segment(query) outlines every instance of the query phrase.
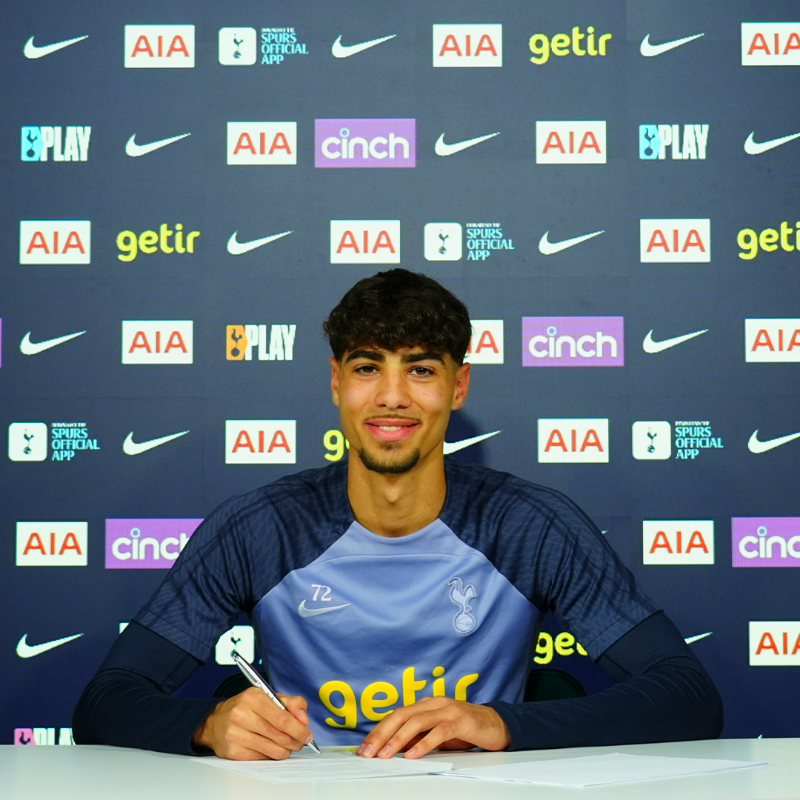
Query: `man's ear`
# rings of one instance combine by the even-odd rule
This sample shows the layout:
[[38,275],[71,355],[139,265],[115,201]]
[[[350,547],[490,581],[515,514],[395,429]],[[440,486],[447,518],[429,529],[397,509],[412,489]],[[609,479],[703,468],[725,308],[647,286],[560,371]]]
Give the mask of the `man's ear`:
[[451,410],[456,410],[462,408],[466,402],[469,388],[471,367],[470,363],[464,363],[457,369],[455,379],[453,394],[453,400],[451,406]]
[[340,369],[340,363],[335,357],[331,357],[330,361],[332,368],[331,387],[333,403],[338,407],[339,405],[339,391]]

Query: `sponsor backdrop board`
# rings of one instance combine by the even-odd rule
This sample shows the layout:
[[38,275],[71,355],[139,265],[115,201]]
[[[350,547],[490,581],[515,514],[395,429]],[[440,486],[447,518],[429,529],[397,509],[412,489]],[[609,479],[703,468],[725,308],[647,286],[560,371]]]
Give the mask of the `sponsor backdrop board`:
[[[727,737],[798,736],[794,707],[800,657],[798,465],[799,461],[800,261],[800,120],[791,101],[800,71],[800,17],[796,2],[475,2],[377,4],[358,0],[304,8],[295,3],[136,2],[59,4],[41,0],[6,12],[0,60],[3,78],[0,315],[0,429],[3,433],[0,661],[0,742],[68,744],[74,701],[120,630],[169,569],[201,518],[224,499],[300,469],[324,466],[348,455],[328,389],[328,351],[319,327],[328,310],[357,279],[393,265],[426,271],[465,299],[474,321],[472,390],[468,406],[453,417],[447,438],[456,459],[489,465],[565,491],[583,507],[695,648],[724,693]],[[542,633],[531,664],[567,668],[595,691],[608,683],[555,618]],[[223,636],[214,662],[181,691],[207,693],[229,670],[229,643],[252,652],[253,634],[245,619]]]

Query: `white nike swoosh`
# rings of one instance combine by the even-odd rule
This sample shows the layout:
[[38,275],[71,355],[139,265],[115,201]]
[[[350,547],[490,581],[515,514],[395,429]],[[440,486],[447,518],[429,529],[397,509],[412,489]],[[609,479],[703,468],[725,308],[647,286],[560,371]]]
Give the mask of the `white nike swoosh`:
[[81,633],[33,646],[27,644],[27,633],[19,641],[16,649],[17,655],[21,658],[30,658],[62,645],[77,638],[85,634]]
[[795,139],[800,138],[800,133],[790,135],[771,140],[761,143],[757,143],[753,141],[754,132],[752,132],[745,141],[744,146],[745,152],[750,155],[757,155],[779,146]]
[[440,156],[449,156],[500,134],[499,132],[495,133],[471,139],[448,145],[444,141],[444,134],[441,135],[435,144],[435,153]]
[[230,238],[227,244],[227,249],[230,254],[235,255],[241,255],[261,246],[281,238],[292,233],[294,231],[288,231],[263,238],[243,243],[238,242],[236,238],[238,231],[236,231]]
[[658,342],[652,339],[652,330],[648,332],[643,342],[643,350],[649,354],[654,354],[670,348],[703,334],[709,330],[707,329],[698,331]]
[[605,232],[602,230],[600,231],[584,235],[554,243],[548,242],[548,237],[549,231],[545,232],[539,243],[539,249],[542,254],[547,255],[554,254],[592,238]]
[[352,605],[349,603],[337,606],[317,608],[313,609],[306,608],[304,599],[298,607],[299,614],[303,617],[309,617],[314,616],[343,608]]
[[640,52],[643,57],[653,57],[678,47],[695,39],[702,37],[704,33],[695,35],[675,40],[659,45],[651,45],[649,41],[649,34],[644,37],[640,47]]
[[190,432],[189,430],[139,443],[133,442],[133,432],[129,433],[123,444],[123,452],[128,455],[136,455],[180,437]]
[[757,454],[765,452],[794,440],[800,438],[800,432],[764,441],[760,441],[757,435],[759,430],[756,430],[751,436],[748,443],[748,449],[753,453]]
[[341,45],[341,35],[336,39],[332,46],[332,55],[337,58],[346,58],[361,52],[374,46],[396,37],[395,34],[349,46]]
[[502,432],[500,430],[451,443],[444,442],[444,455],[448,455],[470,446]]
[[144,155],[191,135],[191,133],[184,134],[160,140],[143,145],[136,144],[135,139],[136,134],[132,135],[126,144],[126,154],[131,157],[136,157]]
[[703,634],[693,636],[685,638],[685,642],[688,644],[691,644],[708,636],[712,635],[713,632],[708,632]]
[[23,355],[34,355],[84,334],[86,331],[79,332],[54,338],[33,344],[30,339],[31,332],[27,332],[20,343],[20,350]]
[[87,35],[44,46],[35,46],[33,43],[34,37],[31,37],[26,43],[23,50],[24,56],[29,59],[34,59],[43,57],[82,40],[89,37]]

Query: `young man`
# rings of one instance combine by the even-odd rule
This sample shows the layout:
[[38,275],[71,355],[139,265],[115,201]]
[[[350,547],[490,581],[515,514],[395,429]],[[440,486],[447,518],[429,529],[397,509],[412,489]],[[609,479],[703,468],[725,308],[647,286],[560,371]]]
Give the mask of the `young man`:
[[[446,460],[442,451],[450,412],[465,405],[471,369],[463,360],[472,333],[467,309],[449,291],[425,276],[397,268],[360,281],[346,294],[324,325],[333,351],[331,388],[350,447],[349,461],[291,476],[222,504],[201,524],[160,588],[121,635],[80,700],[72,725],[76,742],[125,745],[181,753],[211,752],[232,759],[285,758],[315,737],[317,744],[357,744],[362,757],[389,757],[401,750],[414,759],[434,748],[481,747],[490,750],[611,744],[717,737],[723,724],[721,702],[713,683],[671,622],[642,591],[586,515],[563,495],[503,473]],[[557,614],[617,685],[590,697],[528,704],[520,702],[540,621],[548,611]],[[214,643],[243,610],[251,616],[266,666],[288,709],[283,712],[262,691],[252,688],[227,701],[169,697],[213,651]]]

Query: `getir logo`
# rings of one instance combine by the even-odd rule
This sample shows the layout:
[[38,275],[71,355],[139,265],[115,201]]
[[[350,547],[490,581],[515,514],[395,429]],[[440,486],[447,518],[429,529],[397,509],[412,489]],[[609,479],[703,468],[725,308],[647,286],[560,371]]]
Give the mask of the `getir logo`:
[[20,264],[89,264],[91,259],[91,222],[87,220],[81,221],[62,221],[24,220],[20,223]]
[[350,264],[375,263],[400,263],[400,220],[330,220],[330,251],[331,263]]
[[28,126],[21,129],[21,161],[46,161],[51,160],[55,162],[74,161],[87,161],[91,126],[68,126],[64,129],[60,126]]
[[203,519],[106,519],[106,532],[105,565],[106,569],[169,569]]
[[439,24],[433,26],[433,67],[502,67],[502,24]]
[[742,24],[742,66],[800,66],[800,22],[752,22]]
[[609,420],[605,419],[538,419],[538,462],[543,463],[609,463]]
[[296,325],[275,324],[271,325],[263,324],[259,325],[227,325],[227,335],[226,356],[227,360],[242,361],[250,361],[254,359],[254,350],[258,361],[274,361],[293,360],[293,349],[296,332]]
[[754,666],[800,666],[800,621],[749,621],[749,665]]
[[160,321],[126,320],[122,322],[122,364],[193,364],[193,320],[166,320]]
[[59,567],[87,566],[88,530],[88,522],[16,522],[16,566]]
[[606,121],[536,121],[536,163],[543,164],[606,164]]
[[226,454],[225,461],[229,464],[296,464],[296,420],[226,420]]
[[232,165],[293,165],[297,163],[297,122],[227,122],[227,164]]
[[648,565],[691,565],[714,564],[714,524],[712,520],[694,521],[658,521],[644,520],[643,525],[643,564]]
[[771,518],[732,518],[732,555],[734,567],[800,567],[800,518],[783,517]]
[[137,236],[133,231],[128,230],[119,232],[116,242],[120,252],[118,259],[127,262],[135,260],[140,253],[145,254],[155,253],[159,250],[164,253],[170,254],[175,253],[181,254],[194,252],[196,238],[201,235],[199,231],[184,232],[182,223],[176,223],[174,230],[170,229],[167,223],[162,223],[158,231],[146,230]]
[[195,64],[195,25],[126,25],[124,37],[124,67],[129,68],[193,68]]
[[567,367],[624,366],[624,317],[522,317],[522,362],[525,367]]
[[639,126],[639,155],[641,159],[650,160],[664,160],[668,157],[674,160],[706,159],[709,130],[709,124],[690,124],[686,125],[670,124],[653,125],[648,124]]
[[710,244],[710,219],[640,219],[640,262],[645,263],[707,263],[711,261]]
[[529,48],[532,55],[530,61],[538,66],[547,63],[552,55],[561,57],[570,55],[583,56],[606,56],[608,43],[613,35],[609,33],[597,36],[593,26],[588,26],[584,34],[579,25],[571,29],[571,34],[559,33],[549,37],[542,33],[535,34],[529,38]]
[[773,252],[779,249],[786,252],[793,252],[800,251],[800,222],[796,222],[794,229],[787,221],[783,221],[779,229],[768,228],[758,232],[753,229],[748,228],[740,230],[737,236],[737,243],[741,250],[738,257],[744,260],[751,260],[757,257],[760,251]]
[[412,168],[416,166],[416,119],[316,119],[315,124],[315,167],[330,168]]
[[464,361],[474,364],[504,364],[504,320],[499,320],[471,320],[472,330],[472,336]]
[[745,362],[800,362],[800,318],[787,318],[783,319],[745,319]]

